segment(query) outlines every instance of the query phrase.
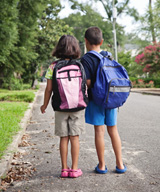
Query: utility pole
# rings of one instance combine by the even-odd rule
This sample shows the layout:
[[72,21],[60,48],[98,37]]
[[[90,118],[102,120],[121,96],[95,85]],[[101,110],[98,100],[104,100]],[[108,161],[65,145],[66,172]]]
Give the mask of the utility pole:
[[115,28],[117,15],[117,10],[115,6],[114,0],[112,1],[113,7],[112,5],[113,9],[112,13],[113,21],[113,32],[114,46],[114,56],[116,61],[118,62],[117,47],[116,31],[116,26]]

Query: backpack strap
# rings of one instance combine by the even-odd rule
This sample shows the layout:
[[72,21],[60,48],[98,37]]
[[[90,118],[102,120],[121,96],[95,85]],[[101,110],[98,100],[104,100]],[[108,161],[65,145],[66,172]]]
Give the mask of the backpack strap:
[[96,56],[101,60],[103,57],[101,54],[93,50],[88,52],[89,53],[90,53]]

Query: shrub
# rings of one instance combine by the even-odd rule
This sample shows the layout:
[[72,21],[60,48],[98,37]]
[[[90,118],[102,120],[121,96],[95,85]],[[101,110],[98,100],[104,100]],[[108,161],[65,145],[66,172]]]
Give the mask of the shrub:
[[144,84],[144,80],[140,79],[138,79],[138,84],[144,85],[142,84]]
[[3,84],[2,87],[3,88],[11,90],[22,90],[23,86],[22,81],[23,80],[19,79],[12,77],[14,78],[9,79],[5,79]]
[[157,42],[153,43],[153,45],[146,46],[144,50],[141,54],[137,55],[135,59],[135,62],[140,65],[143,66],[143,72],[147,73],[148,71],[149,73],[149,75],[156,74],[159,70],[160,72],[160,64],[159,66],[160,60],[160,43],[155,43]]
[[[141,79],[137,78],[130,78],[130,79],[132,82],[132,87],[135,88],[149,88],[158,87],[156,88],[160,87],[160,78],[159,81],[157,80],[159,79],[149,78],[143,78],[145,79],[139,78]],[[158,83],[159,82],[159,85],[157,85],[157,81]]]
[[23,84],[22,87],[23,90],[26,90],[31,88],[31,85],[29,84]]
[[131,54],[128,50],[128,52],[125,52],[121,51],[123,52],[118,52],[118,62],[122,65],[124,66],[128,73],[129,73],[129,65],[131,64],[132,60]]

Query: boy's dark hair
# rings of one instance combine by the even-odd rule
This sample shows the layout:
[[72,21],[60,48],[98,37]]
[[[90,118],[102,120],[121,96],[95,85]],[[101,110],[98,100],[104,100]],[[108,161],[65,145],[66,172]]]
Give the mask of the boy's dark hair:
[[103,38],[102,32],[100,28],[96,27],[90,27],[86,30],[85,35],[85,37],[89,42],[91,45],[99,45],[101,42]]
[[63,35],[59,40],[54,50],[53,51],[52,56],[54,56],[61,59],[70,58],[75,59],[80,57],[81,53],[81,52],[78,41],[74,36],[68,35]]

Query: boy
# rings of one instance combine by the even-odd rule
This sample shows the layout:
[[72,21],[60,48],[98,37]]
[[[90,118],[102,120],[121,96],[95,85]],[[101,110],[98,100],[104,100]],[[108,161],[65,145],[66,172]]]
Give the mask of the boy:
[[[104,152],[105,146],[104,142],[105,124],[107,127],[108,133],[111,139],[112,144],[113,148],[116,158],[116,172],[118,173],[122,173],[126,172],[127,169],[125,165],[123,164],[121,150],[121,141],[117,128],[117,109],[105,109],[100,106],[96,105],[92,100],[92,96],[91,89],[93,87],[94,83],[96,80],[96,74],[98,66],[100,62],[99,58],[94,55],[90,53],[86,53],[82,58],[81,61],[83,65],[86,72],[88,91],[89,99],[89,103],[86,109],[85,116],[86,120],[86,124],[87,123],[94,125],[95,135],[95,144],[99,163],[96,167],[95,170],[97,173],[104,174],[108,171],[106,165],[105,167]],[[86,30],[85,35],[85,41],[86,47],[88,51],[95,50],[93,51],[100,52],[100,48],[103,42],[102,31],[97,27],[91,27]],[[105,56],[106,52],[102,50],[101,54]]]

